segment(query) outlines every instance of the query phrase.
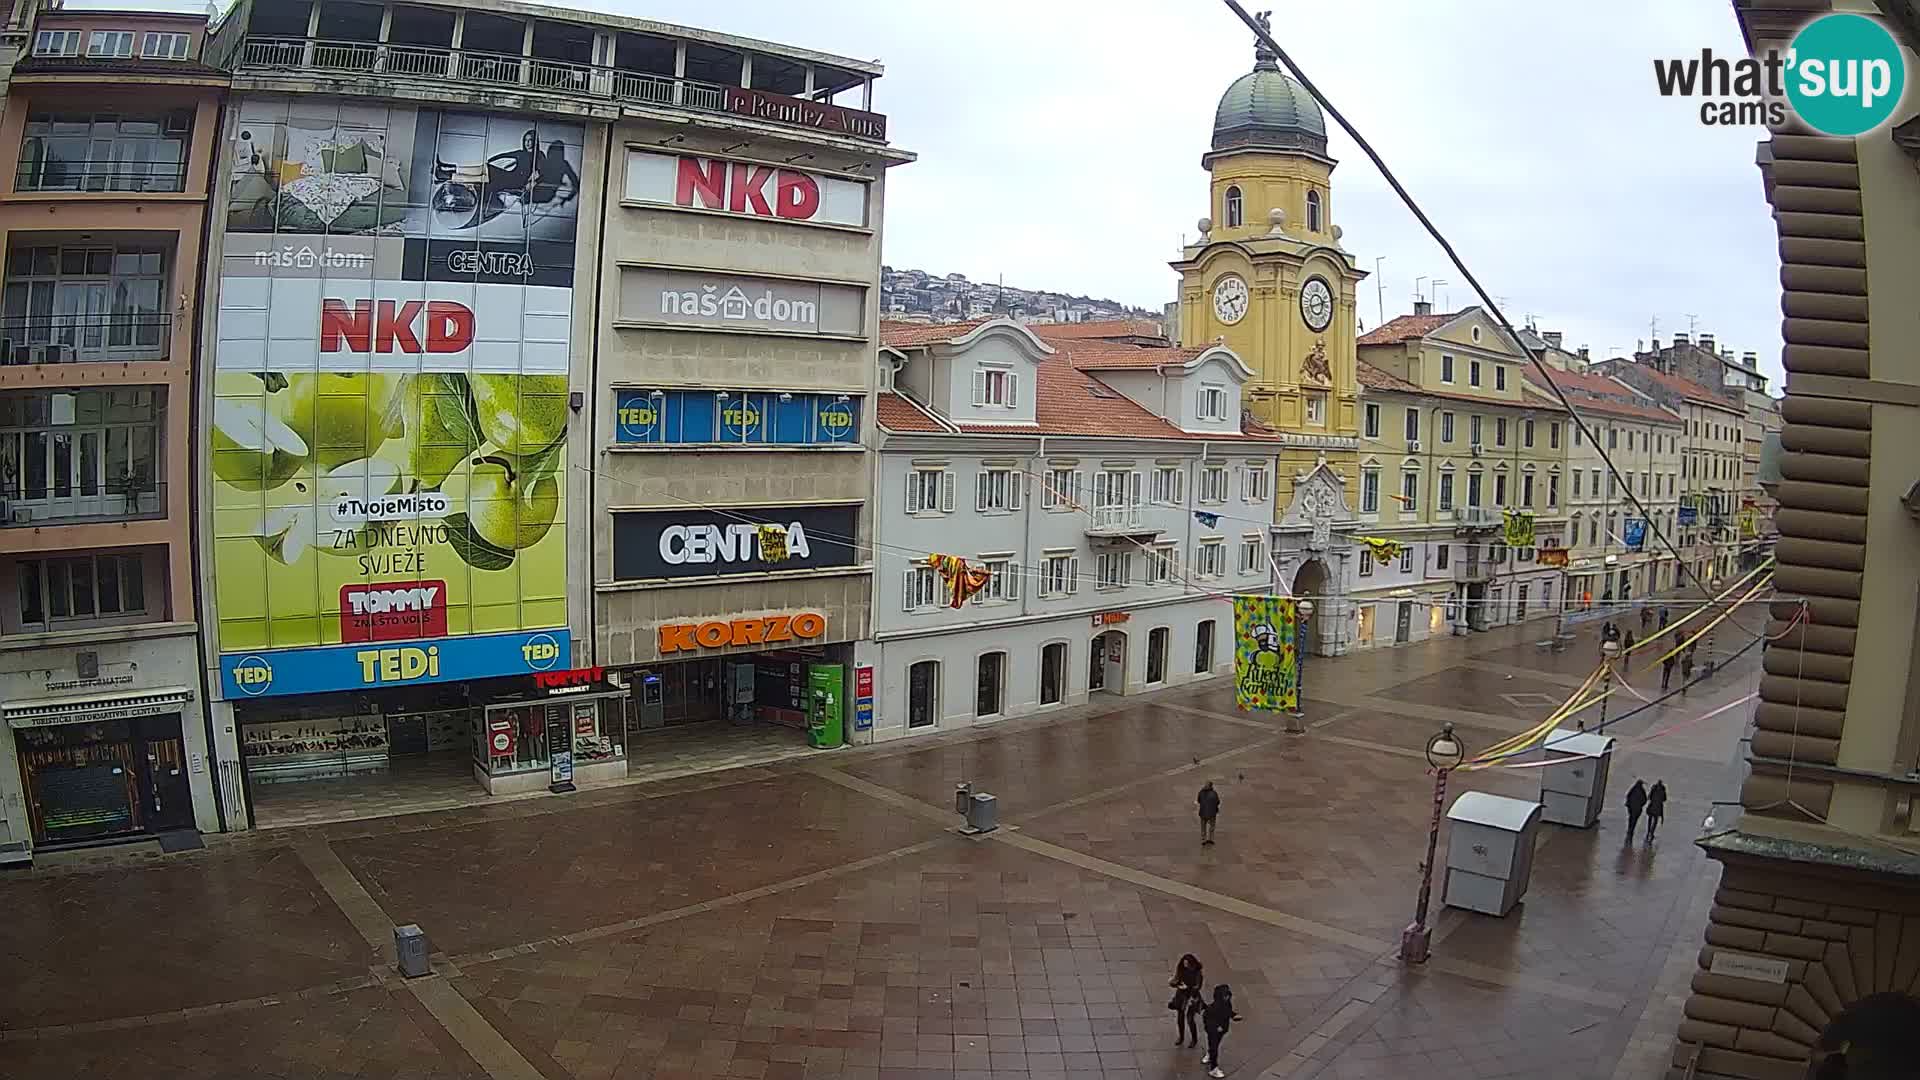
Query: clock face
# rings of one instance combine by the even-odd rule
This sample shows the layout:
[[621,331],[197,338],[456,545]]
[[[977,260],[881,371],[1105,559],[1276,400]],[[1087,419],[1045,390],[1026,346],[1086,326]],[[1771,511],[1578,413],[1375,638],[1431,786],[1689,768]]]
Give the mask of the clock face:
[[1316,276],[1308,279],[1300,291],[1300,307],[1303,318],[1310,329],[1316,332],[1325,330],[1333,316],[1333,300],[1329,285],[1323,278]]
[[1216,316],[1223,322],[1230,325],[1238,323],[1247,313],[1249,295],[1247,286],[1242,278],[1230,274],[1218,279],[1213,291],[1213,305]]

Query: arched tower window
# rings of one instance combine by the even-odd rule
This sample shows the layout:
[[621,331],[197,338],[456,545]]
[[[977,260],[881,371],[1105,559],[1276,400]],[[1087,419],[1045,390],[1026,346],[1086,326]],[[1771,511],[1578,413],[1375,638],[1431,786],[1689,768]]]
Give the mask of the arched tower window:
[[1227,228],[1239,228],[1243,223],[1243,198],[1239,186],[1230,186],[1227,190],[1225,196],[1225,211],[1224,215]]
[[1320,196],[1317,191],[1308,191],[1306,198],[1307,231],[1316,233],[1322,231],[1322,205]]

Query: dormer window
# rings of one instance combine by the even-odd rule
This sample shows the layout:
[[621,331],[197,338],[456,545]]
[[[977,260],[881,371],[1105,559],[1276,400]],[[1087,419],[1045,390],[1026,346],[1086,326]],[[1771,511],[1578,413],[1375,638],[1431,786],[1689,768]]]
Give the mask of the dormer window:
[[1227,392],[1222,386],[1203,386],[1199,391],[1198,417],[1203,420],[1222,421],[1227,420]]
[[80,30],[41,30],[36,36],[33,55],[40,56],[60,57],[75,56],[79,55],[82,35]]
[[147,32],[142,36],[141,57],[149,59],[176,60],[187,60],[191,36],[185,33]]
[[134,34],[130,31],[103,31],[97,30],[91,32],[86,55],[91,58],[130,58],[133,53]]
[[1244,216],[1244,202],[1241,190],[1238,186],[1230,186],[1227,190],[1225,196],[1224,218],[1228,228],[1237,228],[1243,224]]
[[1307,226],[1308,232],[1319,233],[1322,229],[1322,202],[1318,192],[1310,190],[1306,196],[1306,206]]
[[1011,409],[1017,407],[1017,373],[1001,368],[980,367],[974,371],[973,388],[974,405],[982,407],[1002,407]]

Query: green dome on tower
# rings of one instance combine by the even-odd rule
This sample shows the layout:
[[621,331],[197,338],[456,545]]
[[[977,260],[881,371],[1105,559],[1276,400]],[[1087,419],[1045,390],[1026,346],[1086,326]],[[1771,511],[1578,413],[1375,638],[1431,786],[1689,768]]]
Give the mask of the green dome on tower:
[[1320,106],[1306,90],[1280,69],[1275,55],[1262,44],[1257,45],[1255,69],[1235,81],[1220,98],[1213,129],[1212,150],[1257,149],[1302,150],[1324,156],[1327,152],[1326,123]]

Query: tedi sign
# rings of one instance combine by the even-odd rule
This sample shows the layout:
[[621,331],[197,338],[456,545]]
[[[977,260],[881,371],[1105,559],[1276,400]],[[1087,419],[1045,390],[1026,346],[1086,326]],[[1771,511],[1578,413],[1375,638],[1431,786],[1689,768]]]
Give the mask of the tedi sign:
[[1904,59],[1897,41],[1878,20],[1855,14],[1831,14],[1812,20],[1797,33],[1785,54],[1772,49],[1758,56],[1726,59],[1703,47],[1699,56],[1653,60],[1656,84],[1662,97],[1700,98],[1699,117],[1708,126],[1762,125],[1776,127],[1785,123],[1789,105],[1805,124],[1828,135],[1851,136],[1871,131],[1888,121],[1904,94],[1906,75]]

